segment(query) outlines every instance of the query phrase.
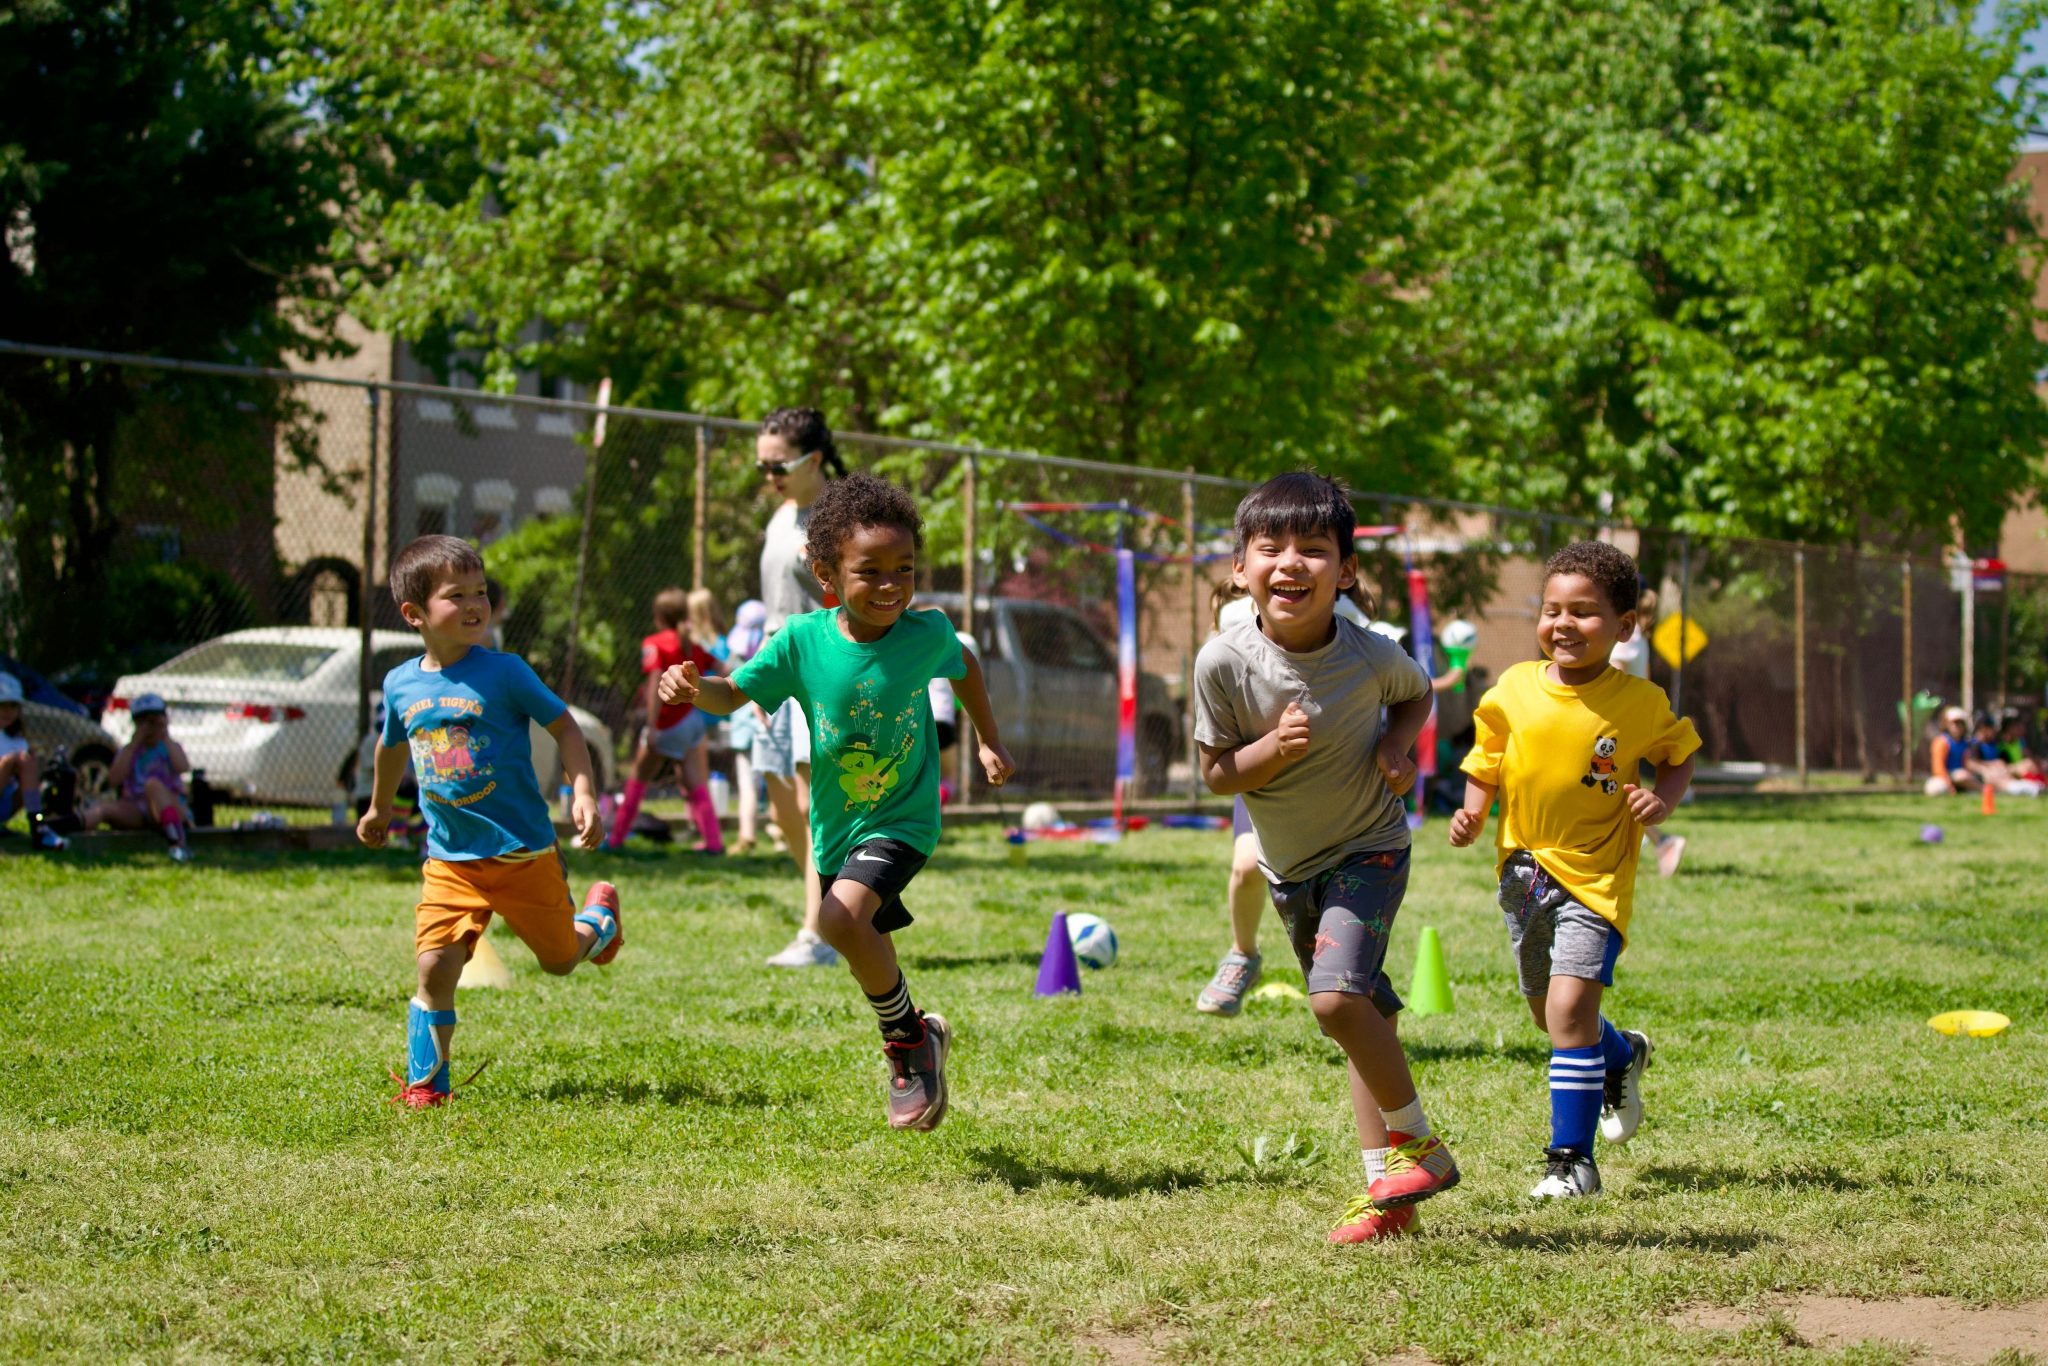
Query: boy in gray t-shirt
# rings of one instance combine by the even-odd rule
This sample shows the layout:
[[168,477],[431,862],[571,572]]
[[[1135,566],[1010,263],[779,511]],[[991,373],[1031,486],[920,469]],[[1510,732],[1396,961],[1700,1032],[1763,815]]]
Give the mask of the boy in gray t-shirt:
[[1431,1132],[1393,1025],[1401,1003],[1383,969],[1388,935],[1406,887],[1410,839],[1400,798],[1416,781],[1410,750],[1431,708],[1430,679],[1397,646],[1334,615],[1336,597],[1356,579],[1355,516],[1342,483],[1309,471],[1277,476],[1246,496],[1237,510],[1233,576],[1257,605],[1258,619],[1234,626],[1205,644],[1196,662],[1195,730],[1205,782],[1218,794],[1242,794],[1264,853],[1261,866],[1300,962],[1318,1024],[1344,1050],[1369,1186],[1329,1235],[1332,1242],[1353,1243],[1398,1236],[1416,1227],[1415,1204],[1455,1185],[1460,1176],[1448,1148]]

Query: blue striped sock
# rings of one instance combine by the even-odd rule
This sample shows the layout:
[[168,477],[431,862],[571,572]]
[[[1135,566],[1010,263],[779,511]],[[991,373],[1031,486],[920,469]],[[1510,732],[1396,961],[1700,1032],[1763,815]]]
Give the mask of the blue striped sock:
[[1606,1017],[1602,1016],[1600,1047],[1604,1058],[1605,1070],[1610,1073],[1617,1073],[1627,1068],[1633,1060],[1633,1047]]
[[1601,1048],[1596,1046],[1552,1050],[1549,1075],[1552,1116],[1552,1147],[1572,1149],[1583,1154],[1591,1154],[1603,1097],[1605,1064]]

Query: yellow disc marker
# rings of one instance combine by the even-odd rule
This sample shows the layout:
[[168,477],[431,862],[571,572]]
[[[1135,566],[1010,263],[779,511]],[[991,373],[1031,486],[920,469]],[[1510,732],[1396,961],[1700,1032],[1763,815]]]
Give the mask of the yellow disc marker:
[[2003,1032],[2011,1023],[2008,1017],[1998,1012],[1978,1010],[1959,1010],[1938,1014],[1927,1021],[1929,1027],[1946,1035],[1976,1037],[1991,1037]]

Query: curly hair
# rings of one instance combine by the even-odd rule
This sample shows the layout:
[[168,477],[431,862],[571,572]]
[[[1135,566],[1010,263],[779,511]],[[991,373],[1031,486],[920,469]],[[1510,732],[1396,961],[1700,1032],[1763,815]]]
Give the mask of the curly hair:
[[802,407],[786,407],[774,410],[762,421],[761,431],[765,434],[777,436],[789,442],[802,455],[821,453],[821,466],[830,477],[843,478],[847,471],[822,412],[814,408]]
[[807,523],[808,553],[813,560],[836,569],[844,542],[860,528],[894,528],[909,532],[917,549],[922,549],[922,521],[911,495],[887,481],[865,473],[854,473],[830,482],[811,506]]
[[1584,576],[1598,588],[1618,615],[1638,610],[1642,582],[1638,567],[1634,559],[1610,543],[1596,541],[1578,541],[1567,545],[1554,553],[1545,564],[1544,578],[1546,583],[1557,575],[1572,574]]

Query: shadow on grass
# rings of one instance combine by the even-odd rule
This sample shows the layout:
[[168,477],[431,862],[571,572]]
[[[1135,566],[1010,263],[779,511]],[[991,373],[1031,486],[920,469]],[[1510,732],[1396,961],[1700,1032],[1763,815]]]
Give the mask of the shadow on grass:
[[[1402,1037],[1403,1050],[1411,1061],[1440,1062],[1445,1061],[1505,1060],[1530,1065],[1545,1063],[1550,1059],[1550,1050],[1532,1041],[1521,1040],[1499,1047],[1473,1040],[1451,1043],[1435,1043],[1416,1039],[1411,1033]],[[1339,1054],[1337,1062],[1344,1061]]]
[[1765,1170],[1696,1164],[1653,1165],[1636,1173],[1633,1182],[1675,1190],[1707,1190],[1773,1188],[1792,1190],[1816,1190],[1843,1193],[1867,1189],[1868,1182],[1830,1167]]
[[1685,865],[1682,871],[1685,879],[1718,879],[1760,881],[1777,881],[1780,875],[1767,869],[1752,865],[1726,861],[1716,862],[1705,862],[1696,860]]
[[901,959],[905,967],[918,970],[931,970],[997,966],[1037,966],[1040,958],[1039,951],[1017,950],[1006,952],[993,952],[981,954],[909,954]]
[[724,1108],[772,1108],[813,1098],[806,1090],[769,1090],[749,1085],[729,1085],[694,1077],[668,1077],[651,1080],[572,1076],[557,1078],[524,1091],[526,1097],[543,1100],[641,1105],[657,1104],[675,1107],[702,1105]]
[[1492,1232],[1480,1235],[1483,1240],[1504,1248],[1555,1253],[1581,1253],[1590,1249],[1622,1250],[1643,1248],[1684,1250],[1730,1256],[1750,1252],[1779,1240],[1768,1234],[1752,1232],[1681,1230],[1637,1230],[1594,1228],[1579,1228],[1537,1232],[1521,1229]]
[[977,1149],[969,1155],[973,1173],[981,1179],[1001,1181],[1019,1194],[1052,1184],[1074,1184],[1093,1198],[1119,1200],[1146,1193],[1169,1193],[1203,1188],[1213,1183],[1205,1172],[1192,1168],[1161,1166],[1123,1177],[1098,1168],[1080,1168],[1029,1162],[1007,1147]]

